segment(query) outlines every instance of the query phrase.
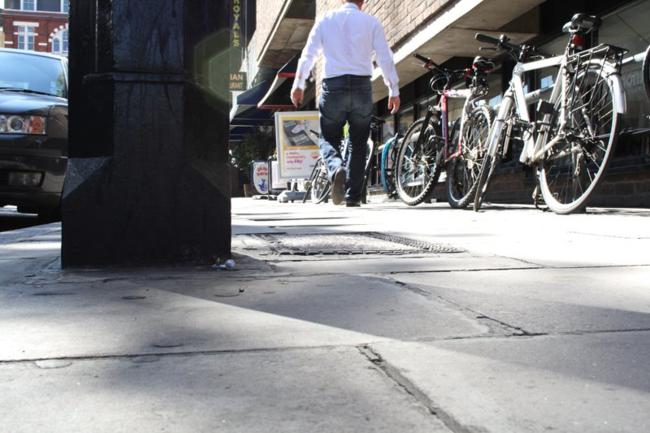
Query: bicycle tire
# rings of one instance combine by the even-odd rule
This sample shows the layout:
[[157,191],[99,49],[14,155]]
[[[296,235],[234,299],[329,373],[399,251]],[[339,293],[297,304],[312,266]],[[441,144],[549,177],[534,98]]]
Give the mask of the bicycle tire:
[[645,57],[643,60],[643,66],[642,70],[643,76],[643,85],[645,89],[646,96],[650,99],[650,45],[648,45],[648,48],[645,53]]
[[[447,166],[447,201],[453,209],[465,209],[474,197],[477,189],[481,163],[480,147],[487,141],[494,116],[493,110],[489,106],[483,105],[474,109],[464,123],[462,150],[460,155],[450,160]],[[483,134],[487,134],[484,138]]]
[[[407,131],[400,147],[397,160],[396,181],[396,188],[401,201],[410,206],[416,206],[428,199],[431,195],[443,168],[437,162],[438,147],[435,139],[436,135],[433,123],[426,127],[425,131],[430,130],[430,135],[422,140],[423,149],[416,149],[418,138],[412,136],[423,129],[424,119],[420,119],[412,124]],[[413,153],[422,153],[412,158]],[[414,163],[415,158],[419,160]],[[411,154],[407,154],[410,149]],[[413,170],[417,172],[411,174]]]
[[331,187],[331,184],[328,177],[327,167],[323,159],[318,159],[315,169],[315,174],[314,179],[311,185],[311,199],[313,204],[319,204],[328,200]]
[[384,190],[388,196],[392,198],[396,192],[395,189],[395,177],[394,175],[396,167],[396,149],[398,149],[399,143],[398,137],[396,136],[390,139],[386,142],[382,151],[381,160],[381,183]]
[[[571,133],[566,135],[574,139],[562,139],[545,155],[544,160],[538,167],[538,177],[543,198],[549,209],[558,214],[568,214],[582,211],[600,183],[612,158],[616,144],[621,115],[615,110],[618,105],[615,80],[621,80],[618,75],[603,75],[599,67],[588,67],[577,79],[583,83],[577,90],[579,95],[569,99],[573,105],[578,100],[579,107],[569,106],[567,112],[578,114],[568,117],[567,122],[572,128]],[[551,132],[558,119],[555,114],[551,120]],[[594,130],[593,137],[579,137],[579,135],[590,134],[589,130]],[[553,140],[558,134],[548,134],[548,141]],[[602,153],[602,161],[596,160]],[[585,122],[585,126],[581,127],[581,122]],[[607,119],[611,112],[611,120]],[[592,174],[591,168],[596,169]]]
[[476,189],[473,206],[473,210],[477,212],[481,209],[486,193],[495,170],[498,163],[498,156],[494,156],[486,154],[483,160],[478,180],[476,185]]
[[312,187],[316,174],[316,172],[320,158],[316,161],[316,162],[308,179],[308,186],[306,190],[305,189],[305,194],[302,200],[303,205],[311,196],[311,193]]

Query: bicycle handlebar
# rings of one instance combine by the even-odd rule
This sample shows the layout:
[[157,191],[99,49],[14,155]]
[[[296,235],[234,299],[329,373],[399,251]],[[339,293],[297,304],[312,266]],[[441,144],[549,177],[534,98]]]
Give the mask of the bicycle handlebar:
[[480,33],[476,33],[474,38],[478,41],[488,43],[495,45],[499,45],[501,43],[500,39],[484,34]]
[[508,38],[504,34],[500,38],[496,38],[485,34],[479,33],[475,33],[475,39],[481,42],[489,43],[505,49],[512,52],[516,53],[520,53],[522,50],[522,46],[520,45],[510,43]]
[[424,67],[430,69],[434,69],[442,72],[446,72],[446,70],[436,63],[431,59],[422,55],[416,53],[412,55],[419,60],[424,63]]
[[414,56],[415,57],[419,60],[426,64],[431,63],[432,63],[431,59],[428,58],[419,54],[415,53]]

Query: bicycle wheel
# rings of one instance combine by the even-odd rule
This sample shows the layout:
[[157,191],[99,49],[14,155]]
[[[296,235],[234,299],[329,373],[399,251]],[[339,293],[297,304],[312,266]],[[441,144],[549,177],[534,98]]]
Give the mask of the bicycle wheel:
[[557,103],[551,120],[548,141],[556,141],[555,145],[548,151],[539,167],[539,177],[540,187],[544,200],[550,209],[559,214],[566,214],[583,210],[602,178],[612,157],[617,138],[617,132],[620,121],[620,114],[616,112],[617,103],[613,80],[619,76],[608,76],[598,67],[592,67],[579,74],[567,99],[566,120],[565,129],[561,129],[560,107]]
[[[485,148],[493,118],[493,110],[487,106],[481,106],[473,110],[465,121],[462,133],[462,144],[461,153],[450,161],[447,167],[447,196],[448,202],[452,208],[459,209],[466,208],[476,192],[481,165],[484,154],[481,149]],[[456,138],[451,142],[456,144]]]
[[396,193],[395,180],[395,175],[394,177],[396,163],[397,153],[399,146],[399,141],[397,135],[387,141],[384,146],[381,157],[381,183],[384,190],[390,198],[394,198]]
[[316,162],[308,179],[307,184],[308,185],[306,191],[305,189],[305,194],[302,200],[303,205],[311,196],[312,186],[317,174],[317,170],[319,169],[319,165],[320,157]]
[[[437,158],[439,137],[436,133],[432,122],[425,126],[424,119],[420,119],[409,128],[400,147],[397,159],[396,184],[398,195],[403,202],[410,206],[418,205],[429,198],[441,173],[441,166],[437,162]],[[422,133],[424,136],[418,145],[419,137]]]
[[319,159],[316,164],[313,180],[310,187],[311,189],[311,202],[317,204],[322,203],[328,199],[331,186],[328,176],[327,170],[327,166],[324,160]]

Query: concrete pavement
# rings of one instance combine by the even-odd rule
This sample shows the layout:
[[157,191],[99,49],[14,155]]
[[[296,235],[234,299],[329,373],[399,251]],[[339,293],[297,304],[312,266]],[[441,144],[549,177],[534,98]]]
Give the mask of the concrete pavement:
[[0,432],[138,431],[317,432],[643,432],[650,431],[650,257],[650,212],[643,210],[591,210],[586,214],[563,217],[520,206],[492,207],[478,214],[435,204],[410,209],[396,203],[373,204],[356,210],[326,205],[280,203],[240,199],[233,202],[234,246],[238,268],[233,272],[201,268],[61,271],[58,266],[59,225],[49,225],[0,234]]

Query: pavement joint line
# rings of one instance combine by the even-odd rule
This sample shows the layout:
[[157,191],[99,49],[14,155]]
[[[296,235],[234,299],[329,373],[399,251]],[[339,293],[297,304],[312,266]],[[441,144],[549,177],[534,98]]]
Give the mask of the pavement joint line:
[[465,336],[438,338],[434,337],[424,337],[411,341],[414,342],[426,343],[443,342],[464,341],[500,339],[526,339],[548,337],[575,337],[591,335],[600,335],[624,333],[643,333],[650,332],[650,328],[636,328],[632,329],[593,330],[582,330],[568,331],[552,333],[536,332],[502,335],[491,334],[471,336]]
[[[113,354],[99,355],[29,358],[10,360],[0,360],[0,366],[25,364],[48,361],[72,361],[128,360],[144,357],[177,357],[200,356],[211,356],[235,354],[271,353],[312,350],[328,350],[340,348],[355,348],[363,353],[371,362],[376,363],[373,359],[383,361],[380,355],[370,348],[375,342],[371,341],[363,344],[348,344],[305,346],[277,347],[221,350],[205,350],[174,352],[147,352],[131,354]],[[572,331],[557,333],[532,333],[513,335],[490,335],[437,338],[424,338],[404,342],[409,343],[465,341],[497,339],[526,339],[542,337],[553,337],[610,334],[621,333],[650,332],[650,328],[639,328],[637,329]],[[439,411],[435,411],[434,415],[439,415]],[[368,353],[375,354],[371,357]],[[459,430],[465,432],[470,430]]]
[[[528,336],[532,335],[532,333],[526,331],[522,328],[518,327],[488,316],[482,313],[467,307],[455,301],[447,299],[440,295],[437,295],[413,285],[393,278],[388,278],[388,280],[426,298],[435,298],[446,305],[455,307],[458,311],[466,315],[470,319],[482,323],[486,322],[495,323],[511,334],[517,336],[523,335]],[[504,336],[503,334],[498,335],[494,326],[487,325],[492,336]]]
[[[144,357],[177,357],[200,356],[210,356],[238,354],[273,353],[312,350],[328,350],[340,348],[349,348],[356,349],[360,344],[354,344],[321,345],[309,346],[297,346],[238,349],[216,350],[204,350],[176,352],[148,352],[132,354],[116,354],[73,356],[67,356],[35,358],[29,358],[10,360],[0,360],[0,366],[20,364],[24,364],[47,361],[90,361],[132,359]],[[372,341],[363,344],[365,345],[372,344]]]
[[506,267],[484,268],[471,268],[427,270],[399,271],[392,271],[383,274],[388,275],[400,275],[415,274],[438,273],[448,273],[469,272],[510,271],[535,270],[548,269],[541,266],[521,266],[519,267]]
[[433,416],[439,420],[453,433],[477,433],[477,430],[470,428],[464,426],[452,415],[439,406],[418,387],[411,381],[404,376],[399,369],[393,366],[384,359],[381,354],[372,348],[371,345],[362,345],[357,347],[361,354],[391,381],[411,397]]
[[496,255],[495,257],[511,260],[514,260],[525,264],[534,267],[538,267],[542,268],[545,267],[544,265],[527,260],[515,257],[505,256]]
[[580,270],[596,269],[635,268],[643,268],[650,267],[650,264],[633,264],[629,265],[589,265],[567,266],[545,266],[541,265],[537,266],[521,267],[509,267],[487,268],[448,269],[434,270],[399,271],[392,271],[384,274],[388,275],[413,274],[440,273],[476,272],[514,271],[533,270],[569,270],[573,269]]

